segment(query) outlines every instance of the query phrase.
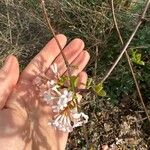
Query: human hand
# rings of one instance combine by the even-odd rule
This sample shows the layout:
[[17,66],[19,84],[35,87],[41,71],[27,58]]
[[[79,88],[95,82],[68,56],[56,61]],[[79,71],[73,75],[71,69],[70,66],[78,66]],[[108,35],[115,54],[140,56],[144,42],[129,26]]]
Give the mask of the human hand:
[[[58,71],[60,75],[67,74],[67,69],[56,42],[53,38],[28,65],[25,69],[21,74],[18,81],[19,73],[19,67],[17,59],[13,56],[10,56],[11,62],[9,67],[9,65],[0,71],[0,110],[0,145],[2,150],[38,150],[46,150],[50,149],[55,150],[64,150],[66,145],[68,134],[55,129],[52,127],[47,125],[48,121],[53,117],[51,109],[46,105],[41,102],[38,98],[38,94],[33,86],[32,82],[37,75],[44,73],[51,78],[53,76],[49,67],[52,63],[57,63],[58,67]],[[67,41],[65,35],[57,35],[57,39],[58,39],[62,47],[67,60],[71,66],[78,66],[78,68],[71,68],[71,74],[79,77],[78,87],[83,89],[83,84],[79,83],[86,83],[87,77],[86,73],[82,71],[86,65],[89,59],[89,55],[88,52],[83,50],[85,44],[79,39],[75,39],[72,41],[65,47]],[[15,88],[12,87],[16,84]]]

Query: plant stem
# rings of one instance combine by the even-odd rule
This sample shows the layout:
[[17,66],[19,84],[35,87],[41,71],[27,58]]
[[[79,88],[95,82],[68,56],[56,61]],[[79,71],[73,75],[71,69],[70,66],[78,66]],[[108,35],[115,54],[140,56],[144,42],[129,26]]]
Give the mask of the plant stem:
[[[134,80],[138,94],[142,105],[144,109],[146,115],[150,123],[150,117],[147,110],[143,100],[142,93],[141,95],[140,89],[136,78],[132,65],[132,61],[131,63],[130,58],[127,51],[125,51],[125,53],[129,66]],[[114,24],[117,31],[118,36],[123,46],[123,43],[124,45],[123,39],[120,32],[116,18],[115,13],[114,5],[114,1],[112,0],[111,1],[111,6],[113,18]],[[144,15],[146,12],[147,11],[144,11]]]
[[74,87],[71,81],[71,72],[69,62],[68,62],[66,57],[64,53],[63,54],[63,49],[60,44],[59,40],[57,38],[53,28],[51,25],[50,20],[48,17],[48,16],[45,5],[45,1],[44,0],[40,0],[42,5],[43,14],[45,19],[48,26],[48,28],[52,33],[60,50],[60,52],[64,60],[65,64],[67,68],[68,75],[70,80],[70,85],[73,91],[74,91]]

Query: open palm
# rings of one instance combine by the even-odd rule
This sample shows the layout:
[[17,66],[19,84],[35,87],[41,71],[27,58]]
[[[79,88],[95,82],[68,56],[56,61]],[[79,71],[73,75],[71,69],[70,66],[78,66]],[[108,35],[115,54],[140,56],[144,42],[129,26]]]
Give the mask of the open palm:
[[[45,104],[41,102],[38,98],[38,94],[35,89],[33,85],[33,81],[37,75],[46,74],[49,78],[53,78],[53,74],[49,67],[51,64],[56,63],[58,66],[58,71],[60,75],[67,74],[67,69],[66,67],[58,46],[54,38],[53,38],[28,65],[19,77],[19,67],[17,59],[13,56],[10,56],[9,63],[4,68],[0,70],[0,133],[0,145],[2,150],[39,150],[37,149],[44,150],[60,150],[65,149],[66,144],[67,140],[68,134],[55,129],[52,127],[47,125],[48,121],[52,119],[53,115],[52,110]],[[67,60],[71,66],[79,66],[71,68],[71,74],[79,77],[78,84],[79,88],[84,88],[82,83],[86,82],[87,77],[86,73],[82,71],[86,65],[89,59],[89,55],[88,52],[83,50],[85,44],[79,39],[75,39],[72,41],[65,47],[67,40],[65,36],[60,34],[56,36],[62,47]]]

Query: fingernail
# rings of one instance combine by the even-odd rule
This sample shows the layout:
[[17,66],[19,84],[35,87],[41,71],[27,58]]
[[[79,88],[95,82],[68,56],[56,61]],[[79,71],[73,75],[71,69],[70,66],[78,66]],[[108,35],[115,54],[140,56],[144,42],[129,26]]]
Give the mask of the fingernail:
[[7,70],[8,72],[11,65],[12,61],[12,56],[8,56],[5,61],[4,65],[2,69],[7,72]]

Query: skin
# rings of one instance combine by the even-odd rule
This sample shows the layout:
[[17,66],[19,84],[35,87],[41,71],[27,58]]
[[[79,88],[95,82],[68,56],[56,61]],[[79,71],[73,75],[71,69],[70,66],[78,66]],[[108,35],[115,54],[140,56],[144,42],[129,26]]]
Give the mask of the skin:
[[[52,127],[47,125],[48,121],[52,119],[53,115],[52,110],[45,104],[40,101],[37,96],[39,94],[35,92],[35,88],[32,83],[33,79],[40,74],[45,74],[51,78],[53,78],[52,71],[48,68],[53,62],[57,63],[60,75],[67,74],[66,67],[63,59],[61,55],[60,56],[60,51],[56,43],[55,39],[51,39],[47,44],[32,60],[21,74],[19,76],[19,66],[17,58],[15,56],[11,55],[7,58],[4,67],[0,71],[0,134],[0,149],[5,150],[51,150],[61,150],[65,149],[67,141],[68,134],[57,130]],[[81,83],[86,83],[87,78],[87,74],[82,71],[88,62],[89,60],[89,56],[88,52],[83,50],[84,49],[84,45],[83,41],[79,39],[75,39],[66,46],[67,39],[64,35],[60,34],[57,37],[62,47],[68,61],[71,66],[79,66],[77,67],[71,67],[71,74],[77,76],[78,76],[78,88],[84,88],[84,85]]]

